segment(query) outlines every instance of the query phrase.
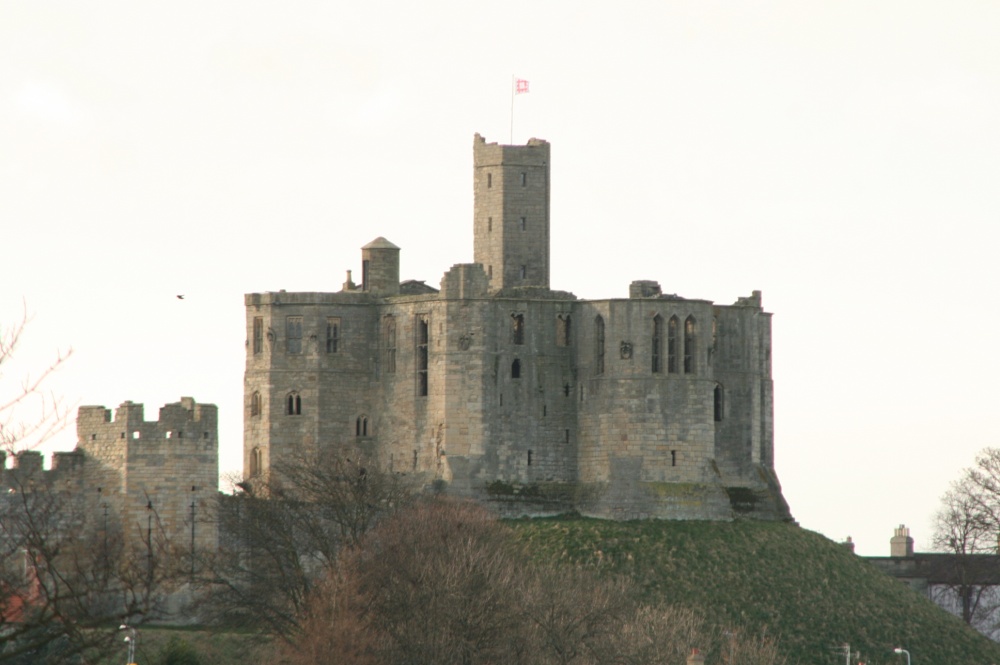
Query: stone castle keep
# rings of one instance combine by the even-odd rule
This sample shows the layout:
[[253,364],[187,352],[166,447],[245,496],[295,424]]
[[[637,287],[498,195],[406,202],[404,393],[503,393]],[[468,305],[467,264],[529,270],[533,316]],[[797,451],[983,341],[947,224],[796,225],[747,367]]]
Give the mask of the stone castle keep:
[[741,515],[766,519],[791,519],[774,470],[770,315],[762,310],[759,291],[729,306],[664,294],[656,281],[632,281],[626,298],[581,300],[571,293],[550,290],[550,144],[534,138],[522,146],[498,145],[476,135],[474,142],[474,262],[453,265],[436,289],[417,281],[399,281],[399,248],[380,237],[362,248],[361,284],[349,277],[339,292],[270,292],[246,294],[247,352],[245,378],[244,474],[250,479],[302,451],[361,446],[394,471],[416,474],[454,494],[493,502],[504,513],[541,513],[575,509],[584,514],[612,518],[728,519]]

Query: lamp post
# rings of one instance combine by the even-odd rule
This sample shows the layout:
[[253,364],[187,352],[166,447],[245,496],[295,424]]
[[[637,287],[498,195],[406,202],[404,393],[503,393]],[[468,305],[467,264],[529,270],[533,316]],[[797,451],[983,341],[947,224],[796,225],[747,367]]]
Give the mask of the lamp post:
[[910,654],[908,650],[903,649],[899,647],[894,648],[894,653],[899,654],[906,654],[906,659],[907,665],[910,665]]
[[137,642],[137,631],[134,627],[123,624],[119,626],[119,630],[127,630],[131,632],[131,635],[126,636],[124,639],[128,646],[127,665],[134,665],[135,646]]

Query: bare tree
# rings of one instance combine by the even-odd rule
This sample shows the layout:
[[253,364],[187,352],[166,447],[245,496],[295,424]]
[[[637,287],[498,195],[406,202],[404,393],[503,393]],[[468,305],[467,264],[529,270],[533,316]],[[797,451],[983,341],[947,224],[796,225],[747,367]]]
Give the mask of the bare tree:
[[362,536],[380,520],[407,502],[412,490],[409,478],[385,470],[376,460],[356,450],[346,452],[327,451],[299,456],[276,466],[269,475],[238,482],[239,492],[220,499],[217,520],[220,531],[220,549],[202,560],[200,581],[211,591],[203,608],[209,617],[287,637],[298,634],[307,611],[307,601],[318,582],[335,574],[340,550],[354,547]]

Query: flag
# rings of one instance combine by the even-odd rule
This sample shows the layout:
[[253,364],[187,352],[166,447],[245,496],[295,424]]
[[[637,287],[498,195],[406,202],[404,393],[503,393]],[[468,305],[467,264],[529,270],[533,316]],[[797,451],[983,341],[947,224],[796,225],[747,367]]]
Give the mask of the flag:
[[521,94],[529,92],[529,81],[522,79],[516,79],[515,88],[515,94]]

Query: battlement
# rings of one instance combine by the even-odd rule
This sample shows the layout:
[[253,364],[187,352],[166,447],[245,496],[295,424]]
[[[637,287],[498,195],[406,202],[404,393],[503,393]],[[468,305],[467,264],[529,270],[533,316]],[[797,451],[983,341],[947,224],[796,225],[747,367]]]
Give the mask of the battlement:
[[484,137],[477,133],[474,137],[474,166],[478,167],[504,164],[521,165],[544,165],[548,163],[550,152],[550,144],[546,140],[534,138],[529,139],[526,145],[511,145],[494,142],[487,143]]

